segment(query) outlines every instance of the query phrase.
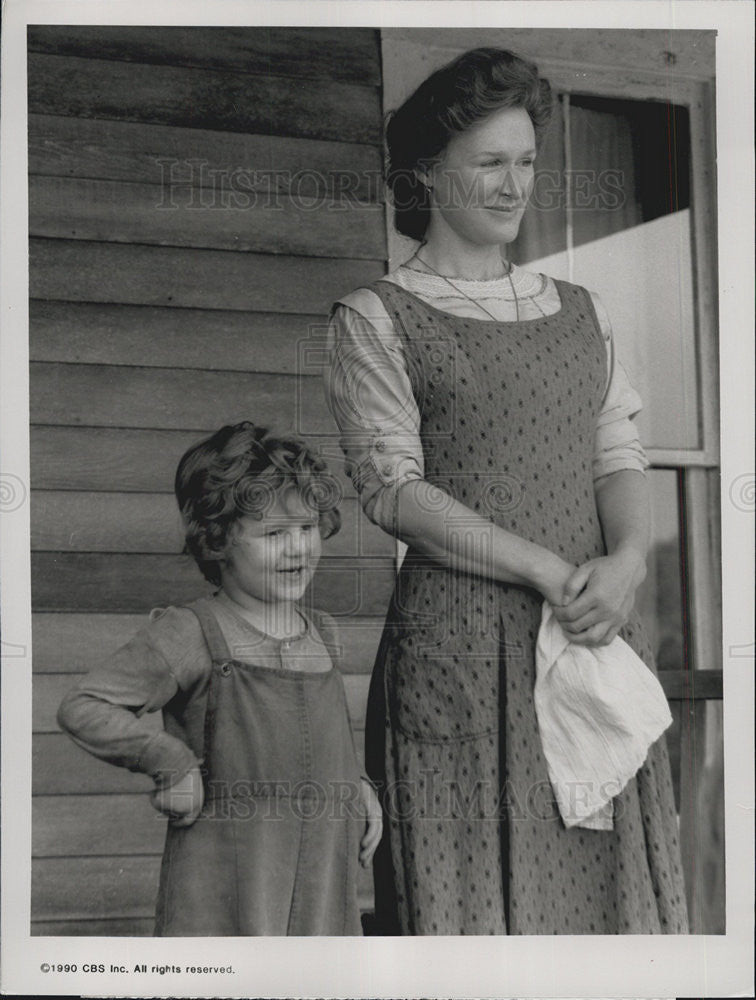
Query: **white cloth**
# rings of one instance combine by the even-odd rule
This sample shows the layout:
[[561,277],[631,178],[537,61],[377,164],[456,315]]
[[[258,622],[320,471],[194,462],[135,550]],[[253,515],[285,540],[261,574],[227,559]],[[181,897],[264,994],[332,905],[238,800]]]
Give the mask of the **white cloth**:
[[571,643],[548,603],[544,602],[536,649],[535,709],[549,776],[562,819],[568,828],[575,826],[599,830],[613,830],[613,800],[643,764],[651,744],[657,740],[672,722],[669,706],[658,679],[624,640],[617,636],[608,645],[594,648]]

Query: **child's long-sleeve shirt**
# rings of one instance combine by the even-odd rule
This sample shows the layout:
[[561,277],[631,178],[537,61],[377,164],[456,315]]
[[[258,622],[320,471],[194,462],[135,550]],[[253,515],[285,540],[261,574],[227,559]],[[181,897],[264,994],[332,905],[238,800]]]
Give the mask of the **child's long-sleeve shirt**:
[[[186,607],[170,607],[154,616],[133,638],[90,673],[65,697],[58,711],[58,724],[79,745],[102,760],[150,775],[158,788],[169,787],[202,762],[206,694],[211,668],[210,656],[198,618]],[[234,659],[286,669],[327,669],[338,653],[331,639],[335,635],[333,621],[323,612],[314,613],[302,638],[287,641],[277,640],[258,632],[234,612],[232,602],[221,593],[213,603],[223,632]],[[144,716],[163,709],[164,730],[157,730]]]

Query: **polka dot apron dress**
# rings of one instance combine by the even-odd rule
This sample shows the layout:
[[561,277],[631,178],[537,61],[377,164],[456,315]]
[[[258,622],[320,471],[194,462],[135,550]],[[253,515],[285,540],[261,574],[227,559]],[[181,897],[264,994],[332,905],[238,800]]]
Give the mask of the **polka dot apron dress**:
[[[409,548],[397,581],[371,682],[366,735],[366,760],[371,778],[384,784],[385,834],[375,860],[377,933],[394,934],[613,934],[687,933],[687,922],[674,801],[665,738],[654,744],[642,769],[614,801],[614,831],[567,830],[560,819],[549,783],[534,711],[535,649],[543,597],[532,588],[498,583],[442,567]],[[555,315],[514,323],[452,316],[387,280],[372,284],[401,336],[420,416],[426,479],[495,524],[550,549],[577,565],[606,553],[593,493],[592,464],[595,429],[606,382],[606,349],[588,292],[580,287],[557,281],[562,307]],[[636,614],[619,633],[653,670],[652,651]],[[448,532],[463,535],[466,524],[449,519]]]

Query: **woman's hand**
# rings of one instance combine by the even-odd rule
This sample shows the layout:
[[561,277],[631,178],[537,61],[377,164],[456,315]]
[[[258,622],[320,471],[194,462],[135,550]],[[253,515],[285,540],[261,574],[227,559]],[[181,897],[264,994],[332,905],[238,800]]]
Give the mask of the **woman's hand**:
[[607,556],[588,561],[576,569],[565,585],[565,604],[553,606],[554,614],[572,643],[590,646],[605,645],[612,641],[627,620],[632,609],[636,590],[646,575],[645,558],[636,550],[627,546]]
[[199,768],[195,767],[182,778],[169,787],[153,791],[150,796],[151,804],[160,812],[168,816],[172,826],[181,827],[187,827],[193,824],[201,812],[204,802],[204,792],[202,778]]
[[374,789],[368,781],[361,779],[360,784],[361,799],[366,812],[366,829],[361,839],[359,861],[363,867],[367,867],[371,861],[382,835],[382,812],[380,802]]

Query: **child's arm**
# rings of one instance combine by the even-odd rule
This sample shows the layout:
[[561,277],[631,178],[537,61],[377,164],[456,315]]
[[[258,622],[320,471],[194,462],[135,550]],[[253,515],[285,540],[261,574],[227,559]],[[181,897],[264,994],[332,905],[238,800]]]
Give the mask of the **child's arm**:
[[[149,624],[98,668],[89,673],[63,700],[58,711],[58,724],[80,746],[102,760],[151,775],[158,791],[174,785],[200,764],[194,752],[185,742],[170,734],[145,725],[141,717],[146,713],[160,710],[179,690],[178,677],[161,650],[160,633],[167,633],[161,619]],[[184,658],[180,663],[181,687],[186,687],[193,665]],[[180,614],[176,609],[171,609],[163,618]],[[175,630],[175,622],[168,621],[167,626]],[[197,623],[193,612],[185,611]]]

